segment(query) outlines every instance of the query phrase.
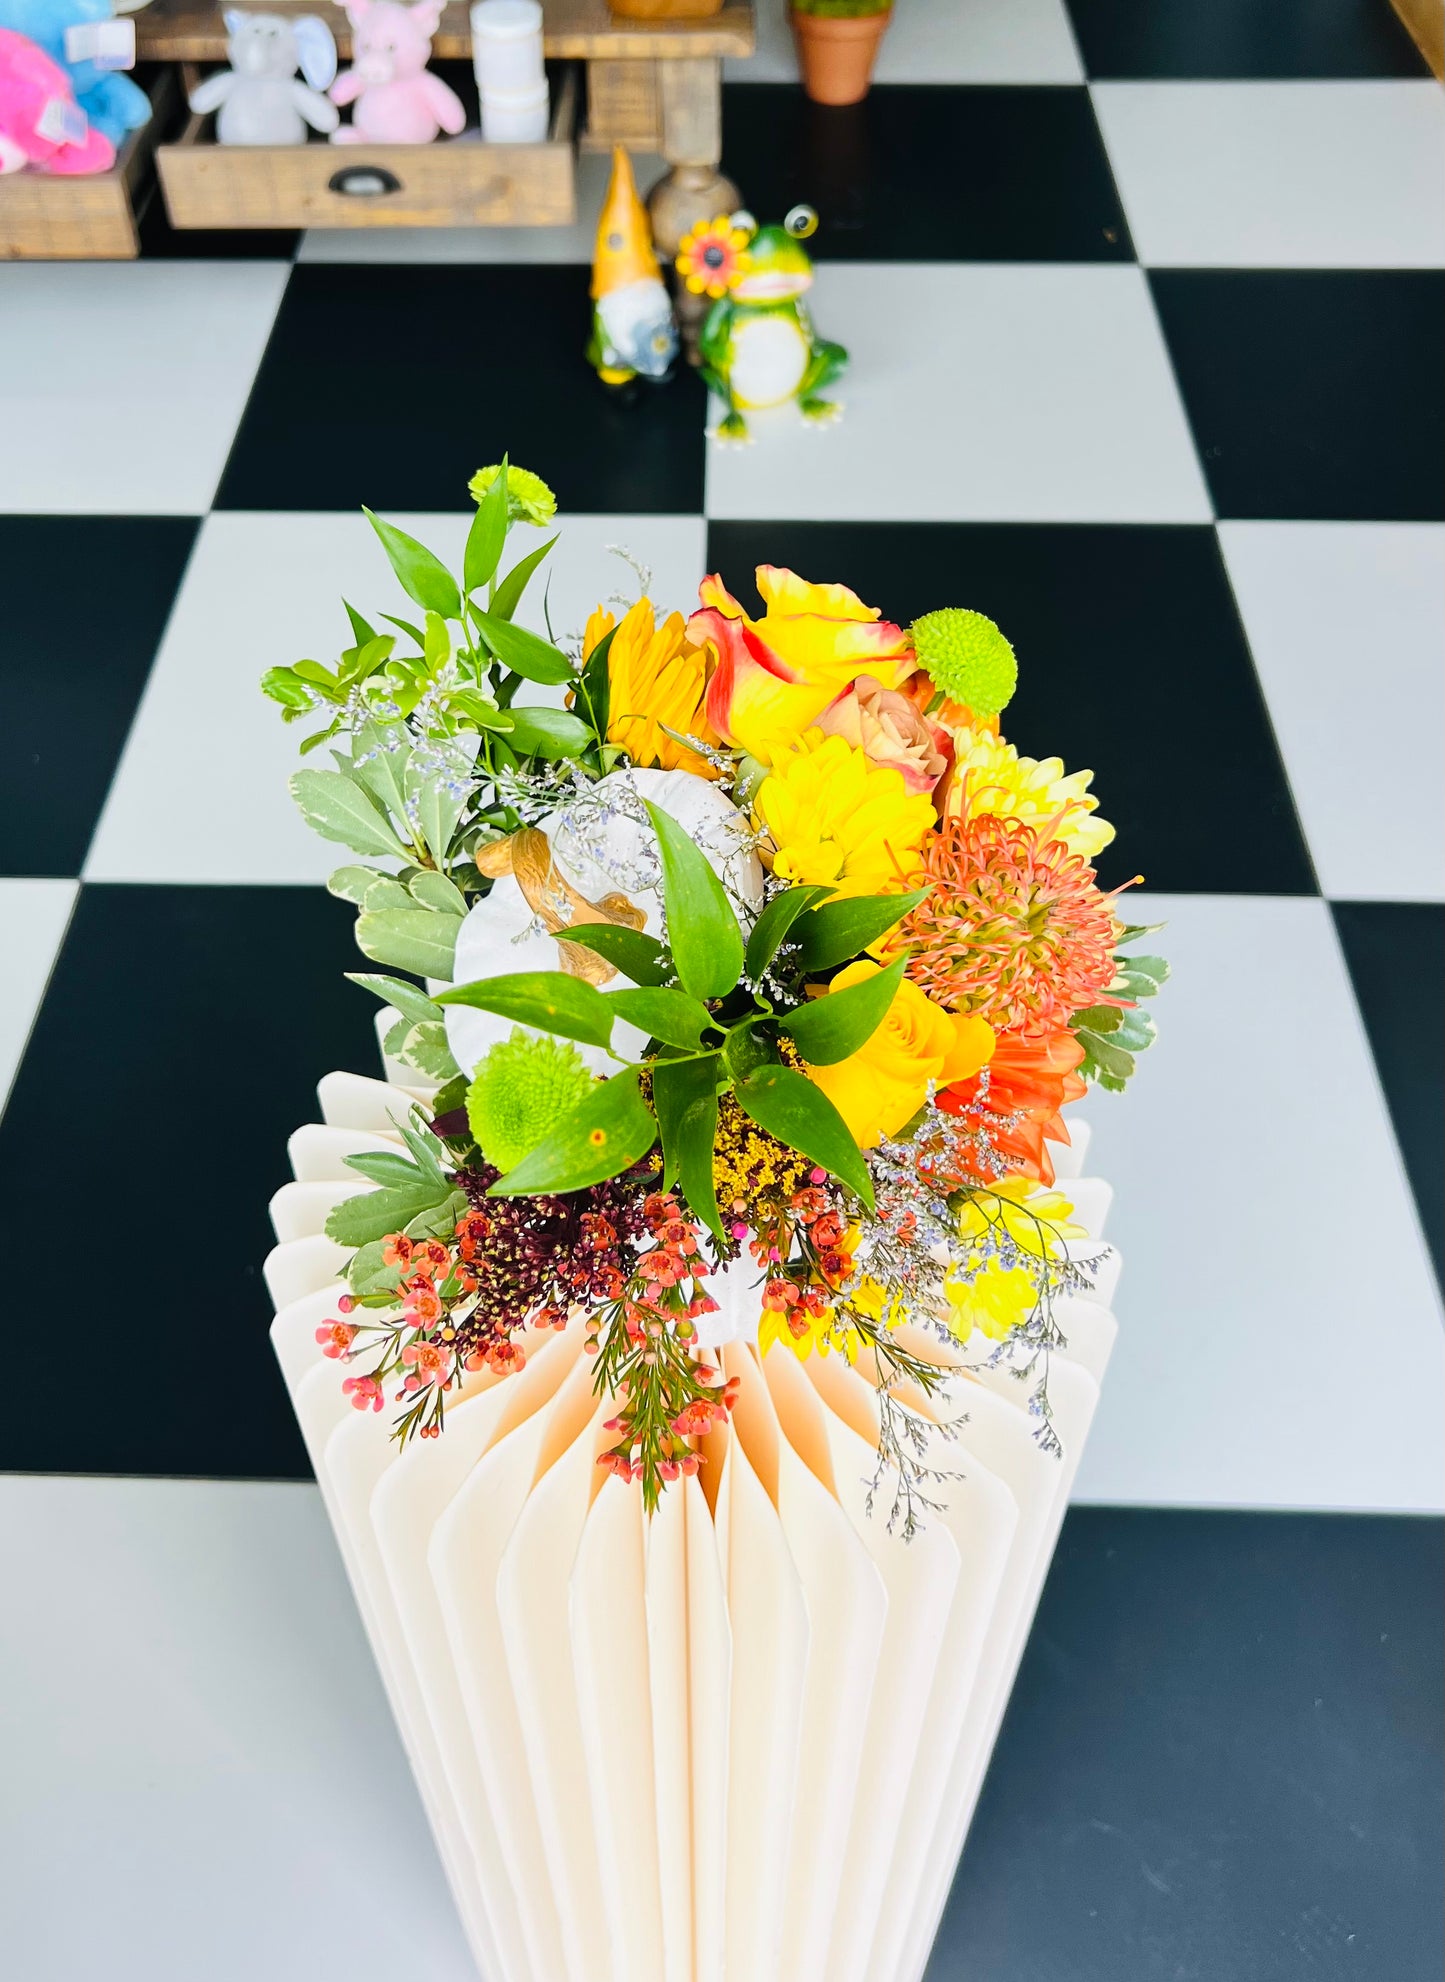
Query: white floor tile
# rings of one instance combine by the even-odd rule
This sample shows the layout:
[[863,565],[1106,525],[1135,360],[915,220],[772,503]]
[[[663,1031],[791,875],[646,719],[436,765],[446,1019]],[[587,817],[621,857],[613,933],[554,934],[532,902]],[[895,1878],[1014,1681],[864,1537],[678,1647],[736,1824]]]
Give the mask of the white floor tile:
[[352,1982],[477,1982],[440,1866],[315,1488],[301,1485],[7,1477],[0,1480],[0,1558],[7,1601],[0,1608],[0,1715],[7,1790],[0,1800],[0,1891],[7,1973],[28,1982],[258,1982],[316,1982],[345,1975]]
[[[1080,82],[1083,72],[1063,0],[896,0],[894,15],[881,45],[874,78],[877,83],[931,83],[1043,84]],[[798,63],[787,16],[787,0],[757,0],[757,50],[752,58],[725,61],[726,81],[797,81]]]
[[1219,526],[1222,548],[1323,890],[1334,899],[1445,899],[1445,527],[1420,524],[1233,522]]
[[[577,159],[577,219],[569,226],[529,227],[313,229],[303,235],[298,261],[389,263],[592,263],[597,223],[611,168],[610,155],[582,152]],[[644,198],[667,168],[661,158],[634,152],[632,162],[636,182]]]
[[1445,96],[1434,81],[1098,83],[1091,91],[1137,252],[1147,266],[1407,267],[1445,265]]
[[51,879],[0,878],[0,1112],[4,1107],[36,1017],[78,893],[77,882]]
[[749,417],[756,441],[748,447],[709,446],[706,507],[713,518],[749,518],[1155,522],[1208,520],[1209,501],[1143,273],[1136,267],[1065,264],[833,264],[820,269],[811,302],[820,334],[850,349],[851,367],[833,394],[847,409],[840,424],[809,430],[792,405]]
[[[415,618],[363,516],[219,511],[205,521],[90,850],[88,879],[193,882],[310,882],[322,879],[347,856],[305,828],[286,791],[306,725],[283,725],[279,709],[258,692],[264,669],[308,657],[331,663],[350,638],[341,600],[347,598],[372,621],[380,609]],[[636,597],[636,580],[604,546],[621,543],[654,568],[654,598],[685,610],[693,604],[705,561],[705,528],[699,517],[605,515],[567,517],[552,558],[551,620],[558,636],[582,627],[590,606],[616,592]],[[396,516],[392,518],[459,570],[468,521],[466,515]],[[542,630],[543,580],[538,574],[521,619]],[[525,530],[512,539],[520,554],[546,540]]]
[[1168,922],[1152,946],[1170,957],[1175,974],[1155,1003],[1160,1035],[1125,1096],[1090,1096],[1090,1168],[1116,1187],[1109,1234],[1123,1251],[1119,1337],[1076,1495],[1093,1502],[1413,1511],[1445,1506],[1444,1350],[1437,1294],[1325,902],[1314,899],[1147,896],[1129,899],[1131,919]]
[[255,376],[290,269],[284,263],[143,261],[129,264],[77,263],[0,265],[0,510],[8,512],[199,514],[208,509]]

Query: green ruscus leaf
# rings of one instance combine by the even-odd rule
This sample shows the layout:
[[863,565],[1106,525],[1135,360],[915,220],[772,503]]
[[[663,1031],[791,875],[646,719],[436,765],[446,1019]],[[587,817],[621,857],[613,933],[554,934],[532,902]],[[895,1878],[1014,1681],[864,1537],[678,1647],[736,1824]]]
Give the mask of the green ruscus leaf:
[[712,1020],[707,1007],[679,990],[640,987],[620,989],[603,994],[605,1001],[630,1022],[651,1036],[669,1045],[686,1050],[696,1048],[702,1031]]
[[841,1115],[818,1087],[804,1075],[781,1064],[761,1068],[737,1084],[734,1091],[745,1112],[764,1130],[818,1164],[853,1191],[870,1211],[874,1203],[873,1188],[864,1158]]
[[646,1155],[657,1138],[657,1121],[640,1094],[638,1070],[630,1068],[601,1084],[565,1118],[551,1136],[491,1187],[491,1195],[527,1195],[578,1190],[616,1176]]
[[674,818],[648,801],[645,806],[658,837],[671,952],[683,989],[701,1000],[723,996],[737,984],[744,961],[743,933],[721,882],[705,855]]
[[662,1140],[665,1188],[677,1183],[692,1209],[721,1243],[722,1229],[713,1176],[713,1157],[718,1111],[717,1083],[720,1063],[716,1056],[698,1060],[654,1062],[651,1072],[653,1101]]
[[386,553],[396,577],[408,595],[420,605],[447,618],[457,619],[461,611],[460,592],[451,574],[435,555],[416,540],[367,509],[363,508]]
[[673,974],[667,953],[660,943],[643,933],[619,924],[575,924],[565,930],[565,940],[578,944],[601,956],[639,985],[664,985]]
[[797,947],[797,961],[807,971],[823,969],[856,958],[923,899],[926,890],[901,894],[857,897],[824,903],[801,914],[790,932]]
[[609,1002],[593,986],[562,971],[511,973],[452,987],[437,994],[437,1004],[469,1006],[572,1039],[607,1048],[615,1016]]
[[543,684],[569,683],[575,679],[575,669],[567,656],[549,642],[504,618],[473,608],[471,612],[472,619],[492,652],[505,666],[526,679]]
[[855,984],[829,993],[779,1017],[778,1023],[794,1040],[805,1060],[817,1065],[833,1064],[856,1052],[870,1037],[887,1014],[902,979],[905,960],[900,960]]
[[745,968],[750,978],[757,980],[770,964],[799,916],[832,891],[825,886],[811,884],[787,889],[773,897],[761,911],[748,939],[745,955]]

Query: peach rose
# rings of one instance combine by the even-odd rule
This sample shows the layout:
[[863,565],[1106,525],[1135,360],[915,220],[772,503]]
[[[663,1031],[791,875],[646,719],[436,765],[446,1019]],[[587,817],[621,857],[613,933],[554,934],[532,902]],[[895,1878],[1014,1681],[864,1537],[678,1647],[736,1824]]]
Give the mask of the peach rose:
[[952,745],[948,730],[928,719],[908,696],[865,673],[843,690],[815,721],[826,734],[836,734],[863,751],[872,764],[898,770],[910,792],[930,794],[952,766]]

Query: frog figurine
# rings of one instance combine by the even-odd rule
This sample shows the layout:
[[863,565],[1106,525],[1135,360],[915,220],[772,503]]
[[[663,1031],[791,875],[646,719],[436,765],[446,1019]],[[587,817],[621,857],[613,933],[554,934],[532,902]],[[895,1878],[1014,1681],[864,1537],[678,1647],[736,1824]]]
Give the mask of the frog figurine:
[[743,412],[796,401],[803,418],[818,425],[838,418],[843,408],[821,392],[840,377],[849,359],[845,348],[817,337],[804,298],[813,281],[813,263],[801,243],[817,229],[818,217],[810,206],[792,208],[781,225],[760,226],[745,212],[698,226],[682,241],[676,265],[688,288],[715,298],[702,326],[699,341],[702,377],[727,408],[714,436],[722,443],[744,443],[751,439]]

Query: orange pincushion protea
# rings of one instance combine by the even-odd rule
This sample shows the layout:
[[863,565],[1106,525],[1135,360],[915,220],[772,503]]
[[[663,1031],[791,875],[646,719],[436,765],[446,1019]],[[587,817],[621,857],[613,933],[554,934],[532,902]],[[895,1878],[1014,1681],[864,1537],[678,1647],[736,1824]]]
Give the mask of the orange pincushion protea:
[[949,819],[923,844],[921,881],[931,892],[901,923],[887,946],[890,955],[907,954],[907,975],[945,1008],[981,1015],[998,1030],[1031,1035],[1061,1029],[1075,1011],[1103,1001],[1115,973],[1114,951],[1119,932],[1111,897],[1096,888],[1093,870],[1064,846],[1017,820],[984,816],[971,820]]

